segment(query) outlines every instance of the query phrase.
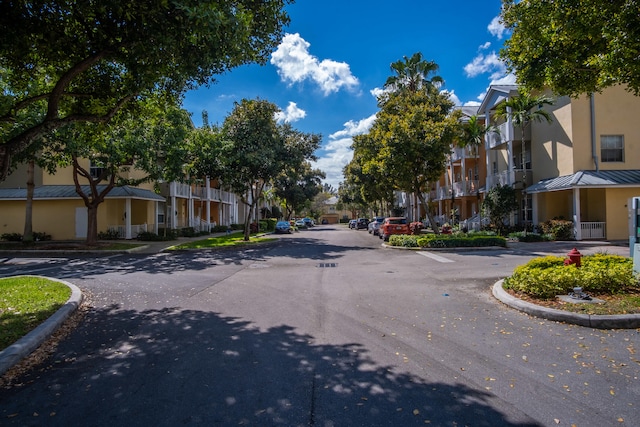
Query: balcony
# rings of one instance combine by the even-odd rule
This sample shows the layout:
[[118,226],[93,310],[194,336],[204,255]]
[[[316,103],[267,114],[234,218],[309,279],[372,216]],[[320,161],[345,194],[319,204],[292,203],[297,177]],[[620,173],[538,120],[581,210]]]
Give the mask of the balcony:
[[532,170],[517,169],[509,171],[503,171],[497,174],[493,175],[487,177],[487,188],[490,189],[500,184],[502,186],[509,185],[518,190],[522,190],[533,184],[532,183]]
[[[520,127],[511,126],[509,122],[505,122],[498,126],[498,132],[488,132],[486,135],[486,141],[485,145],[486,149],[491,149],[496,148],[510,141],[514,141],[515,140],[520,141],[522,138]],[[531,135],[530,126],[525,129],[524,140],[531,140]]]
[[463,158],[467,159],[471,158],[475,158],[476,156],[472,151],[471,147],[468,146],[463,148],[459,147],[454,147],[451,153],[451,160],[452,162],[456,162],[462,160]]
[[465,181],[454,182],[453,188],[454,188],[454,197],[460,197],[472,195],[476,195],[479,188],[479,180],[473,180],[469,181],[465,180]]

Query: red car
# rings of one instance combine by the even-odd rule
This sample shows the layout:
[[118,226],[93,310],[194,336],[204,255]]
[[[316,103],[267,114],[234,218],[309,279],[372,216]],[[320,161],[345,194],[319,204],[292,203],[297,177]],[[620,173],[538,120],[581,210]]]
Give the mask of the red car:
[[378,233],[379,237],[385,241],[389,241],[389,236],[395,234],[410,234],[409,225],[406,217],[390,217],[386,218],[380,227]]

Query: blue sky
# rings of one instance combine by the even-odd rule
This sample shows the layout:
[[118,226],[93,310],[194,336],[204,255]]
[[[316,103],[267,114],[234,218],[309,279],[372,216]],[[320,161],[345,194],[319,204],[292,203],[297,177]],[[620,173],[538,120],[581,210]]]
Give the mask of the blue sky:
[[390,64],[421,51],[425,60],[435,61],[439,66],[438,74],[446,81],[443,90],[447,90],[457,105],[478,105],[490,84],[515,82],[513,76],[506,75],[504,65],[496,58],[507,34],[498,22],[501,0],[455,2],[448,0],[397,0],[393,2],[378,0],[300,0],[287,8],[291,22],[281,43],[266,66],[251,65],[237,68],[218,78],[216,84],[187,93],[183,106],[192,113],[195,125],[200,127],[202,110],[208,112],[210,122],[221,124],[233,108],[233,103],[244,99],[264,99],[276,104],[282,111],[281,120],[285,120],[301,131],[322,134],[322,148],[316,152],[319,160],[313,165],[327,173],[326,183],[337,189],[343,179],[342,168],[352,159],[351,136],[367,132],[378,110],[375,95],[391,74]]

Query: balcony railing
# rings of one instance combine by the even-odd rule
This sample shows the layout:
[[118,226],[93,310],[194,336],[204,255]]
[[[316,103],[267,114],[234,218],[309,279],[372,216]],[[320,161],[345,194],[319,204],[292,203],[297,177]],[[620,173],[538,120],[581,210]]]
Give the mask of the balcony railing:
[[[485,147],[488,149],[496,148],[507,142],[516,140],[519,141],[522,139],[522,134],[519,127],[510,126],[508,121],[497,126],[497,132],[488,132],[486,135],[486,143]],[[525,134],[524,136],[525,140],[531,140],[531,135],[530,126],[525,128]]]
[[473,153],[473,149],[472,148],[467,146],[463,148],[459,147],[454,147],[451,153],[451,161],[455,162],[464,158],[468,159],[469,158],[475,158],[475,153]]
[[532,184],[532,170],[516,169],[509,171],[505,170],[497,174],[493,175],[487,177],[487,188],[491,188],[500,184],[501,186],[508,185],[512,186],[515,189],[524,189]]
[[453,189],[454,187],[454,193],[455,197],[460,197],[464,196],[473,195],[478,191],[479,187],[479,180],[474,180],[468,181],[464,181],[454,182]]

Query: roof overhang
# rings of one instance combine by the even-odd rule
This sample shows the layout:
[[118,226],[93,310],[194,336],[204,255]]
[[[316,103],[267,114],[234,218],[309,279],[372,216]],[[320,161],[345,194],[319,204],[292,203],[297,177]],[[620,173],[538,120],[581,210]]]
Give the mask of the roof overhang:
[[528,187],[525,191],[530,194],[567,190],[577,188],[595,188],[628,187],[640,187],[640,170],[614,170],[598,171],[586,170],[584,171],[579,171],[573,174],[542,180]]

